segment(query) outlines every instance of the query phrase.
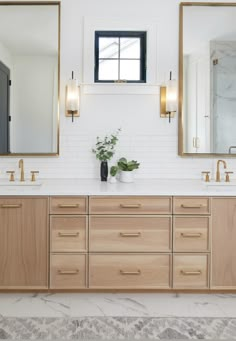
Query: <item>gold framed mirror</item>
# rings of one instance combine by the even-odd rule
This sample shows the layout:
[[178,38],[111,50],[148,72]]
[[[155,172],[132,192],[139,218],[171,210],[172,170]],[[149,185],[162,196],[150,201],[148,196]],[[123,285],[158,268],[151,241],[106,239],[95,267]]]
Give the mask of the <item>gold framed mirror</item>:
[[60,78],[60,1],[1,1],[0,6],[0,156],[59,156],[59,120]]
[[236,28],[235,24],[236,18],[236,3],[218,3],[184,2],[180,4],[179,51],[179,114],[178,153],[180,156],[203,157],[212,157],[216,156],[231,157],[236,157],[236,135],[235,131],[236,123]]

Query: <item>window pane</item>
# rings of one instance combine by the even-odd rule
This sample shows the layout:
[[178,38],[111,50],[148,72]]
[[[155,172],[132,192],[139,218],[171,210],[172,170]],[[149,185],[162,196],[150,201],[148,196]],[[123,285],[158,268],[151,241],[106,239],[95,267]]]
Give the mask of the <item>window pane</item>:
[[120,63],[120,79],[129,80],[140,80],[140,61],[136,60],[121,60]]
[[119,44],[119,39],[117,38],[101,38],[100,36],[99,41],[99,58],[118,58]]
[[135,58],[139,59],[140,57],[140,38],[121,38],[120,41],[120,58]]
[[99,74],[98,76],[99,80],[118,80],[118,60],[100,60],[99,63]]

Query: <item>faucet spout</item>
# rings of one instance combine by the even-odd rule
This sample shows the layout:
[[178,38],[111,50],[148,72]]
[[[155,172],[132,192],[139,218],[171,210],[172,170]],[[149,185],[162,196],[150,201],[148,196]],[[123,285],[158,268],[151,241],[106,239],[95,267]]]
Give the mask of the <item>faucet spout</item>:
[[20,180],[21,182],[25,181],[24,172],[24,161],[25,160],[21,159],[19,161],[19,167],[21,171],[20,176]]
[[220,165],[222,162],[225,170],[227,167],[227,165],[225,161],[223,160],[218,160],[217,163],[216,179],[216,182],[220,182],[221,180],[220,169]]

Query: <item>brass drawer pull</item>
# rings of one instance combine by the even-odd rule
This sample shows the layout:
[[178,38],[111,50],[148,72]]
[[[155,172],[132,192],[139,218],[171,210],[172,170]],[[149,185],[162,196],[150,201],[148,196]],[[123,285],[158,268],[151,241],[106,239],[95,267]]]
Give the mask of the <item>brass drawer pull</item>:
[[136,233],[122,233],[121,231],[120,236],[123,237],[140,237],[141,235],[141,233],[140,232]]
[[126,271],[120,270],[120,274],[123,275],[141,275],[141,271],[140,270],[134,271]]
[[206,206],[201,205],[203,204],[195,205],[190,205],[182,204],[181,207],[184,208],[191,209],[198,208],[199,209],[204,207]]
[[78,204],[59,204],[58,207],[61,208],[79,208],[80,205]]
[[193,271],[186,271],[182,270],[180,271],[182,275],[201,275],[202,273],[202,271],[201,270]]
[[58,235],[60,237],[78,237],[79,236],[79,232],[70,232],[72,233],[68,232],[63,233],[65,232],[59,232]]
[[3,204],[2,203],[1,208],[21,208],[22,205],[20,204]]
[[202,233],[181,233],[181,237],[186,238],[200,238],[202,235]]
[[120,207],[123,208],[141,208],[141,204],[120,204]]
[[72,275],[80,273],[79,272],[79,270],[77,269],[75,270],[58,270],[58,274],[63,275]]

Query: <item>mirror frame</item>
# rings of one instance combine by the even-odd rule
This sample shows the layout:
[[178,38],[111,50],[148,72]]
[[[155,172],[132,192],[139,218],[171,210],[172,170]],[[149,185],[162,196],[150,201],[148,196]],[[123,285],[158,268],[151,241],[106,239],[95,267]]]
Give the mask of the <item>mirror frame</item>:
[[21,156],[28,157],[26,156],[33,157],[41,157],[59,156],[59,152],[60,148],[59,146],[60,140],[60,112],[59,108],[60,102],[60,48],[61,26],[61,2],[59,1],[0,1],[0,6],[23,6],[27,5],[28,6],[57,6],[58,12],[57,10],[58,16],[58,89],[57,110],[57,148],[56,152],[52,153],[18,153],[0,154],[0,157],[14,157]]
[[179,6],[179,90],[178,113],[178,155],[184,157],[201,157],[205,158],[214,157],[235,158],[236,154],[229,154],[207,153],[184,153],[184,133],[183,122],[184,116],[182,111],[183,101],[183,13],[184,7],[190,6],[215,7],[236,7],[236,2],[228,3],[218,2],[220,3],[214,2],[181,2]]

